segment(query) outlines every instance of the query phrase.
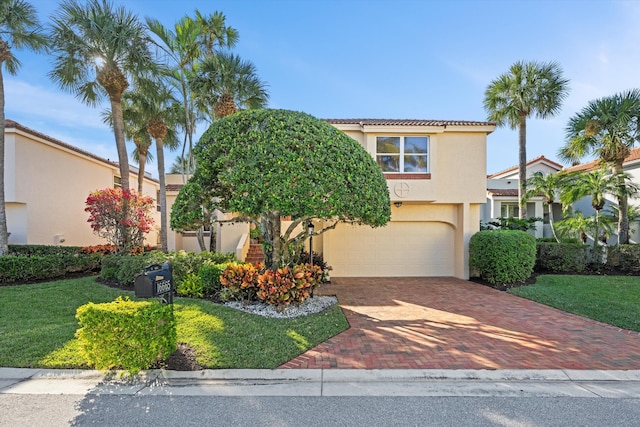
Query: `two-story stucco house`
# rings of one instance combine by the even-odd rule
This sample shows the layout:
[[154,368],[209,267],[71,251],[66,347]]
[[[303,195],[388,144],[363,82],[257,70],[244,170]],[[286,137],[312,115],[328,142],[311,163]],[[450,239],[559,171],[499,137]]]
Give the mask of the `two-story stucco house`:
[[325,234],[322,244],[323,257],[334,267],[333,276],[453,276],[468,279],[468,240],[479,229],[480,209],[485,202],[486,186],[486,138],[495,128],[494,123],[465,121],[423,120],[336,119],[327,121],[358,141],[376,160],[383,170],[389,190],[392,206],[391,221],[384,227],[375,229],[365,226],[341,225]]
[[[392,220],[384,227],[376,228],[343,224],[314,239],[314,247],[333,268],[332,277],[395,276],[453,276],[468,279],[468,240],[479,229],[481,208],[486,201],[486,136],[496,128],[493,123],[465,121],[420,120],[338,119],[329,119],[328,122],[359,142],[371,155],[383,169],[391,199]],[[239,258],[243,259],[248,228],[246,224],[217,226],[218,250],[235,252]]]
[[[120,178],[118,163],[107,160],[7,119],[5,130],[5,203],[10,244],[31,244],[80,246],[106,243],[104,239],[95,235],[87,222],[88,215],[84,210],[87,196],[95,190],[118,186]],[[160,184],[149,176],[144,177],[144,194],[156,199]],[[153,245],[157,244],[158,233],[155,229],[147,236],[147,242]],[[137,181],[136,170],[132,169],[130,180],[133,186]],[[159,213],[153,213],[158,225]]]

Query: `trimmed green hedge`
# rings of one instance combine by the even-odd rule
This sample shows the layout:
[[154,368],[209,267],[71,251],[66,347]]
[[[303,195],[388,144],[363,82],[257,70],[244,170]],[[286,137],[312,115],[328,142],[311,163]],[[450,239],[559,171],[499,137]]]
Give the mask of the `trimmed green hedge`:
[[149,369],[155,362],[165,360],[177,347],[177,330],[172,305],[161,304],[155,301],[133,301],[119,297],[114,302],[98,304],[89,303],[77,308],[76,317],[81,328],[76,331],[76,335],[79,339],[83,354],[90,366],[103,370],[121,368],[135,374],[142,369]]
[[174,283],[177,288],[189,277],[198,276],[200,269],[204,266],[221,264],[235,261],[235,256],[232,254],[215,253],[205,252],[199,253],[180,251],[166,254],[158,251],[152,251],[147,253],[136,255],[107,255],[102,258],[102,265],[100,277],[105,280],[119,283],[125,286],[133,286],[136,276],[142,272],[145,267],[151,264],[161,264],[168,261],[172,264]]
[[540,272],[559,273],[581,273],[586,269],[588,262],[588,246],[580,243],[568,243],[542,242],[538,241],[536,246],[537,252],[535,269]]
[[22,255],[7,255],[0,258],[0,283],[10,283],[31,281],[49,279],[55,279],[63,277],[67,274],[97,271],[100,267],[101,254],[82,254],[60,253],[56,255],[34,255],[30,256]]
[[9,254],[19,256],[38,256],[61,255],[74,255],[82,253],[82,247],[76,246],[62,246],[40,245],[13,245],[9,245]]
[[484,230],[478,232],[471,237],[469,245],[470,259],[470,266],[472,270],[476,270],[479,277],[494,285],[508,287],[513,284],[523,282],[531,276],[536,260],[536,242],[534,237],[527,232],[514,230]]
[[618,272],[629,274],[638,274],[640,271],[640,245],[636,244],[629,244],[627,245],[620,245],[609,247],[607,251],[607,267]]

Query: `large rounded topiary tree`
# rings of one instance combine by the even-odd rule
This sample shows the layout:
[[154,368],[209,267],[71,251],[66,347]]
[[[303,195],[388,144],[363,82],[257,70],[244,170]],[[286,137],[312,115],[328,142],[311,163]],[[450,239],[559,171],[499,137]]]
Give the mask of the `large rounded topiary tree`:
[[[386,182],[380,168],[369,153],[353,139],[324,121],[301,112],[263,109],[243,111],[215,122],[201,138],[195,149],[197,169],[190,181],[200,186],[206,199],[218,198],[218,209],[239,214],[235,219],[253,222],[261,229],[265,244],[265,262],[269,269],[279,268],[285,262],[291,246],[307,238],[306,226],[301,231],[298,226],[317,219],[314,235],[321,234],[343,222],[369,225],[373,227],[386,225],[390,218],[390,201]],[[178,223],[187,212],[176,209],[172,211],[172,223]],[[281,218],[290,216],[293,222],[286,230],[281,230]]]

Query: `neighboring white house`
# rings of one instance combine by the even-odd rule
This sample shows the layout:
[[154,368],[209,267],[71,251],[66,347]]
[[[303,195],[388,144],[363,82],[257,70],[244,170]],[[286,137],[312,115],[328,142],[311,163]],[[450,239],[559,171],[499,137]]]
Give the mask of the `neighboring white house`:
[[[486,223],[501,217],[518,217],[518,166],[487,176],[487,202],[482,212],[482,223]],[[563,172],[587,172],[592,171],[600,167],[600,162],[596,160],[567,168],[542,156],[527,162],[527,178],[538,172],[543,174]],[[535,237],[552,237],[548,219],[548,214],[542,197],[532,198],[527,207],[527,217],[540,217],[544,219],[543,224],[536,223]],[[623,169],[636,184],[640,185],[640,148],[631,149],[630,155],[623,162]],[[591,205],[591,200],[588,196],[579,200],[572,205],[572,212],[580,212],[585,216],[592,216],[595,212]],[[630,237],[632,242],[640,242],[640,231],[637,223],[630,223]],[[559,221],[563,216],[561,205],[558,200],[553,205],[554,220]],[[607,207],[618,205],[615,197],[611,195],[606,195],[607,200],[603,212],[608,211]],[[629,204],[640,207],[640,194],[629,198]],[[607,244],[617,244],[617,234],[615,229]]]
[[[5,125],[5,203],[10,244],[31,244],[81,246],[107,243],[104,239],[95,235],[87,222],[88,214],[84,211],[86,198],[93,191],[119,185],[120,176],[118,164],[85,151],[28,128],[8,119]],[[158,181],[146,176],[144,182],[144,193],[157,201]],[[159,233],[155,229],[147,236],[147,243],[156,246]],[[137,182],[137,169],[133,169],[130,178],[132,183]],[[153,213],[159,226],[159,213]]]
[[[640,148],[634,148],[626,158],[623,163],[623,171],[629,175],[631,180],[638,185],[640,185]],[[592,216],[595,212],[591,205],[591,198],[585,197],[572,205],[573,210],[582,212],[584,216]],[[594,161],[588,162],[565,169],[568,172],[578,172],[582,171],[587,172],[599,169],[600,165],[599,159]],[[630,239],[632,243],[640,242],[640,231],[637,223],[630,222]],[[617,199],[611,195],[606,195],[606,203],[603,212],[607,212],[609,206],[617,206]],[[640,194],[628,198],[630,206],[640,207]],[[614,227],[614,231],[608,241],[608,244],[617,244],[617,231]]]
[[[484,224],[501,218],[517,218],[519,214],[518,189],[519,184],[518,167],[514,166],[503,171],[487,176],[486,203],[482,211],[481,220]],[[534,233],[536,238],[553,236],[549,224],[548,211],[544,204],[544,197],[534,197],[527,204],[527,217],[532,218],[543,218],[543,220],[535,223],[536,229]],[[557,173],[564,168],[559,164],[542,156],[527,162],[526,174],[527,179],[537,172],[544,175]],[[554,218],[561,218],[561,206],[558,202],[553,205]]]

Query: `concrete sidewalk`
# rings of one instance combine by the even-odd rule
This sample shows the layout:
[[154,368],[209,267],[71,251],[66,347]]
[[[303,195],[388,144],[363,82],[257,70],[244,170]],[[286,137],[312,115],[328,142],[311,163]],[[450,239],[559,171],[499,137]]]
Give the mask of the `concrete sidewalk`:
[[0,394],[67,395],[178,396],[387,396],[557,397],[614,398],[640,398],[640,370],[626,371],[544,370],[437,370],[403,369],[373,370],[343,369],[209,370],[184,372],[159,370],[142,372],[132,379],[122,379],[118,375],[106,376],[100,371],[0,368]]

